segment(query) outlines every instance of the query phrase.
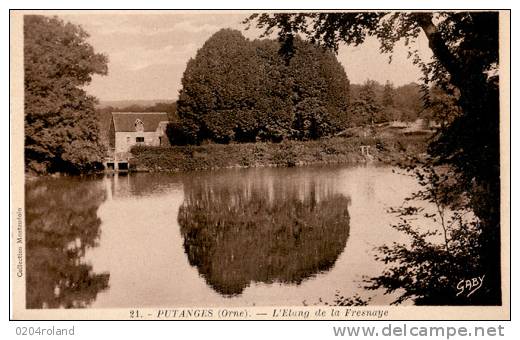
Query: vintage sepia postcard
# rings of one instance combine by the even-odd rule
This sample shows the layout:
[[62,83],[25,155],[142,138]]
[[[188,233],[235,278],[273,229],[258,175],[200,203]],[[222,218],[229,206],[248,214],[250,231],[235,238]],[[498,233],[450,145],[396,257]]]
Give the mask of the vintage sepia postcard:
[[403,10],[377,11],[323,11],[11,10],[10,15],[11,260],[12,318],[16,320],[362,320],[510,320],[510,10]]

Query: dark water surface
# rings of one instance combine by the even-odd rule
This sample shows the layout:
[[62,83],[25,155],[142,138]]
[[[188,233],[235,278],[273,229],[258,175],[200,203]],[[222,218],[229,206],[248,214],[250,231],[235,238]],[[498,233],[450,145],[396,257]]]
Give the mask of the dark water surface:
[[[391,167],[357,166],[277,168],[230,170],[176,174],[145,173],[88,177],[43,178],[26,183],[27,268],[27,304],[29,308],[88,307],[229,306],[296,305],[331,302],[337,290],[346,296],[364,292],[359,287],[363,275],[379,275],[384,266],[373,258],[375,246],[401,240],[401,235],[389,227],[394,218],[386,212],[387,207],[398,206],[417,187],[413,179],[393,172]],[[387,305],[392,299],[377,293],[371,303]]]

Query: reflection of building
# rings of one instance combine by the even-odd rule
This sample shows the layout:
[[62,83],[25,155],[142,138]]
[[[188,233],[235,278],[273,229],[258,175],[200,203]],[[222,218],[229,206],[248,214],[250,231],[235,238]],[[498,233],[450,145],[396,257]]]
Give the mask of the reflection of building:
[[168,123],[168,117],[167,113],[161,112],[113,112],[109,132],[109,158],[105,161],[107,169],[122,170],[127,170],[128,158],[128,154],[132,146],[138,145],[149,146],[157,146],[170,145],[166,136],[166,127]]
[[105,176],[103,181],[107,195],[107,200],[110,201],[114,199],[128,198],[131,197],[149,196],[155,194],[171,193],[172,191],[176,191],[180,192],[182,189],[182,183],[180,178],[167,173],[162,174],[156,173],[152,174],[146,173],[132,173],[120,172],[118,173],[109,173]]

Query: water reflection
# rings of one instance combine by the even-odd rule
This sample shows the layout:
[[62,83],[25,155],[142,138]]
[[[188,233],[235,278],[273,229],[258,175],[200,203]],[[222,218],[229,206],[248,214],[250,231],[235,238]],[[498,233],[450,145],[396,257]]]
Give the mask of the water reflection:
[[[300,305],[304,302],[332,301],[338,288],[346,296],[358,293],[361,277],[379,275],[385,266],[374,259],[371,250],[379,244],[403,241],[401,234],[388,226],[394,222],[386,212],[387,206],[398,206],[413,188],[414,180],[393,173],[390,167],[318,167],[243,169],[173,174],[143,173],[92,178],[80,177],[43,178],[28,182],[26,187],[27,257],[27,308],[87,307],[98,308],[118,308],[172,306],[245,306]],[[379,294],[371,303],[385,305],[393,299]]]
[[331,269],[346,246],[349,233],[349,198],[335,191],[335,182],[325,177],[292,177],[287,176],[245,177],[232,177],[228,176],[202,176],[184,181],[184,201],[179,209],[178,220],[184,241],[184,248],[190,264],[195,267],[213,289],[224,296],[238,295],[253,282],[271,283],[275,282],[298,285],[307,278]]
[[128,197],[140,198],[163,194],[176,190],[182,190],[182,184],[179,178],[168,173],[134,173],[130,174],[124,173],[114,174],[107,174],[104,181],[106,186],[108,199],[130,198]]
[[102,182],[96,179],[76,178],[51,179],[47,178],[26,183],[26,259],[27,263],[26,298],[27,308],[76,308],[87,307],[95,300],[98,293],[108,288],[110,274],[93,272],[92,266],[84,261],[85,251],[90,248],[96,247],[99,239],[101,221],[97,215],[98,208],[105,199],[105,192]]

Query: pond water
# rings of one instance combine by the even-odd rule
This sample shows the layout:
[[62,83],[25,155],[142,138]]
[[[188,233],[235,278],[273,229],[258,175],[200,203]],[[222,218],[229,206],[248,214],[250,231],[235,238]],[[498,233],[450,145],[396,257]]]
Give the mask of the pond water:
[[28,182],[26,188],[27,266],[27,308],[91,307],[96,308],[178,306],[255,306],[319,304],[332,301],[336,292],[348,297],[357,294],[372,297],[371,304],[388,304],[393,298],[377,292],[364,292],[360,286],[363,276],[376,276],[384,269],[383,264],[374,259],[375,246],[403,240],[402,235],[390,227],[396,217],[386,212],[388,208],[401,205],[404,198],[417,188],[414,179],[394,172],[391,166],[342,166],[244,169],[172,174],[144,173],[81,177],[44,178]]

